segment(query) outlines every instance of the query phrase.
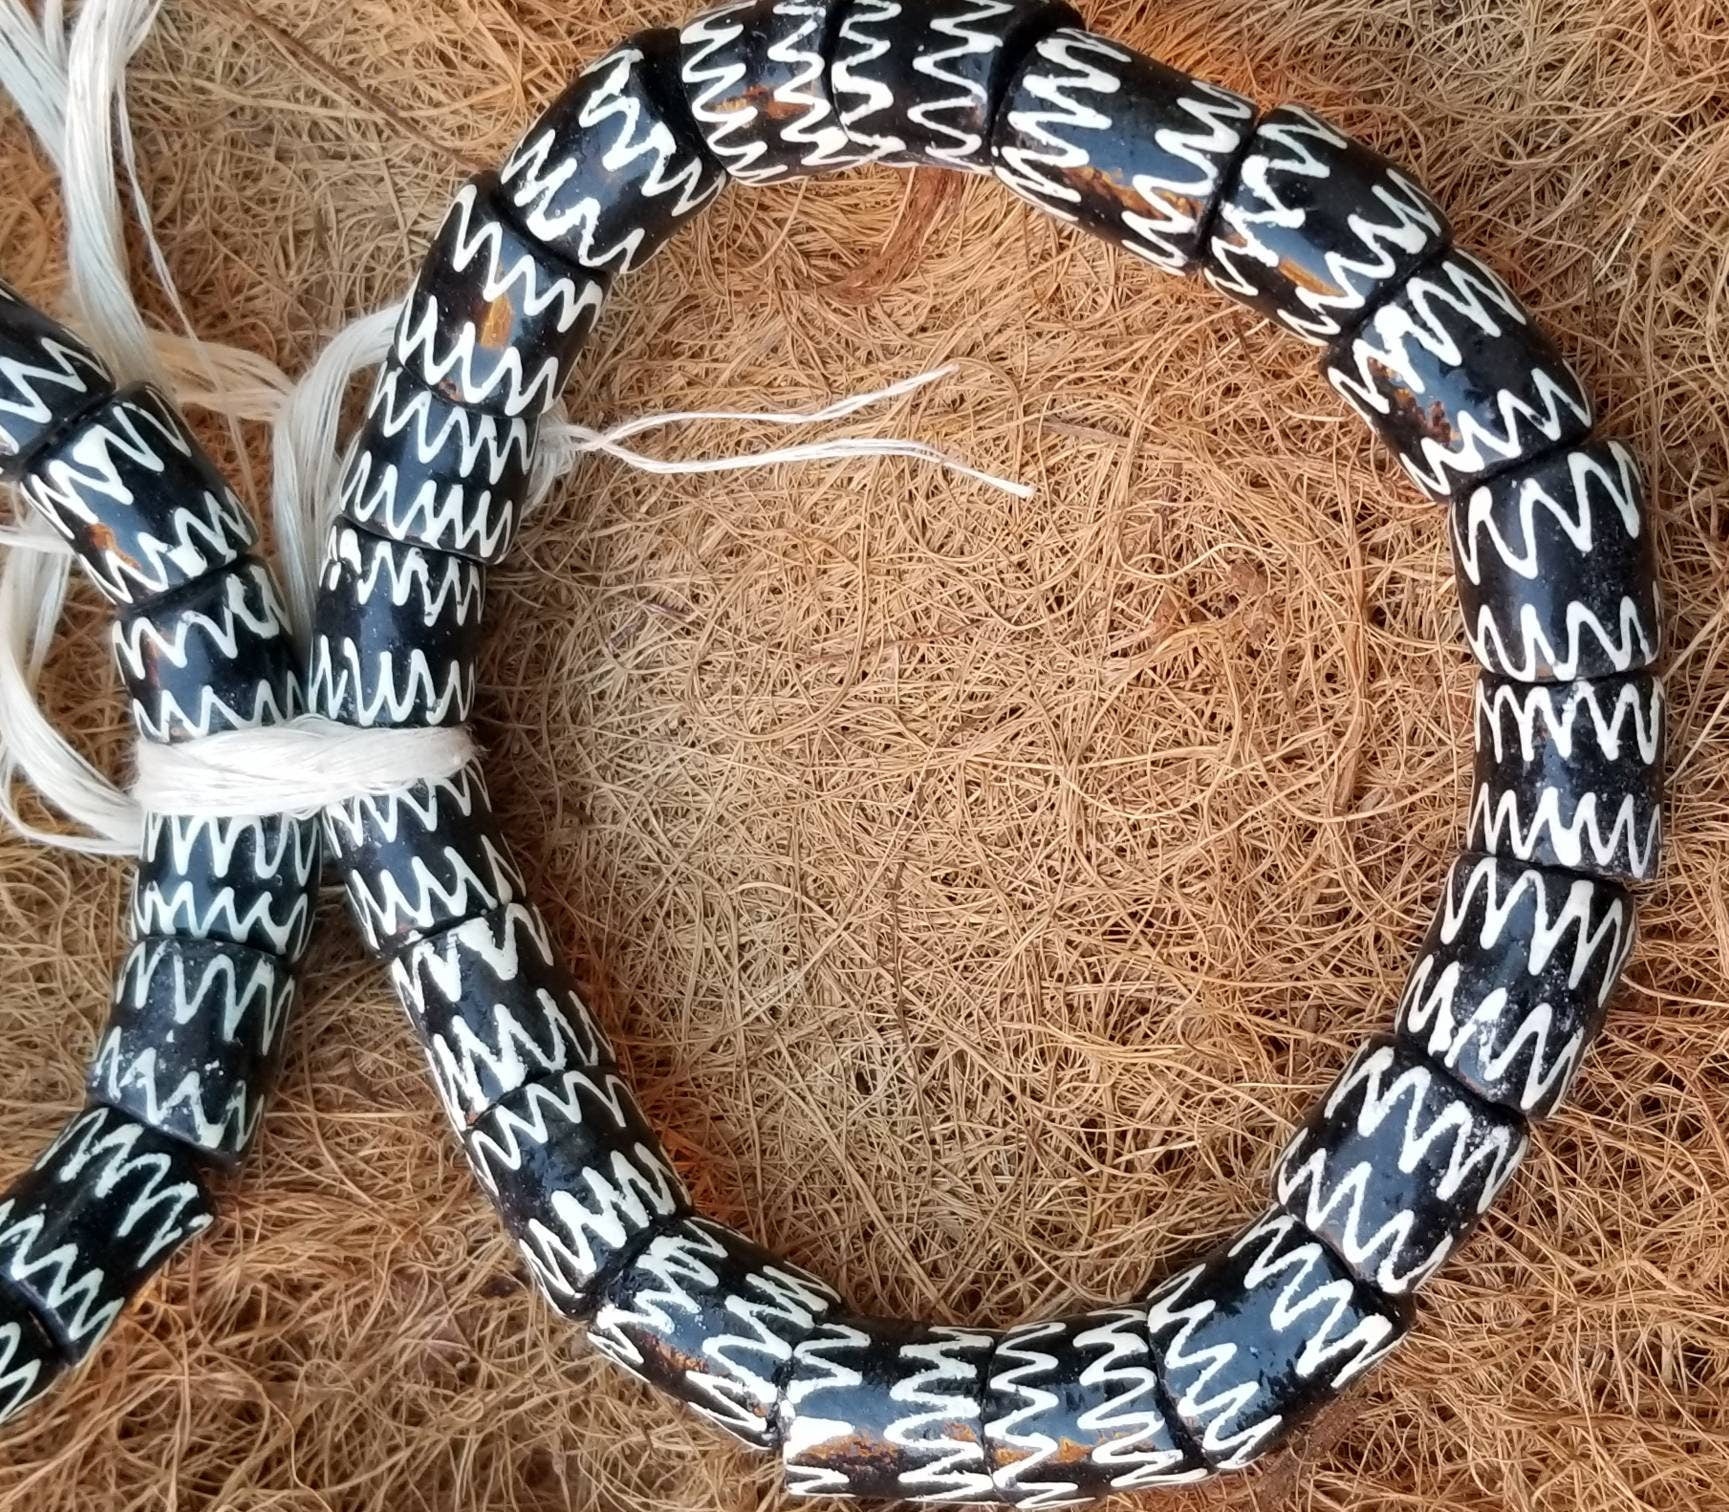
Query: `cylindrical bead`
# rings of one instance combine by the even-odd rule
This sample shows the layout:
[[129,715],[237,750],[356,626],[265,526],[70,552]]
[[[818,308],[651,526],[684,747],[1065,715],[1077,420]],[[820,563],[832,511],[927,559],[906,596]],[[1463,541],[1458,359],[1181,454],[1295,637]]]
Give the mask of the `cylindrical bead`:
[[30,1307],[21,1298],[13,1296],[0,1280],[0,1424],[25,1410],[57,1381],[66,1368],[66,1358]]
[[34,454],[114,390],[113,378],[100,358],[79,337],[19,296],[10,286],[0,281],[0,480],[16,481]]

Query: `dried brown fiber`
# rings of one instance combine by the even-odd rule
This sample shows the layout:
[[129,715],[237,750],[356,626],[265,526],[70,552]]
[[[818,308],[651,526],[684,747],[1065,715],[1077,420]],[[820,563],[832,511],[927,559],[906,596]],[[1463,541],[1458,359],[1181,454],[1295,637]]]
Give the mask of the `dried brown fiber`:
[[[1384,1024],[1463,823],[1470,687],[1440,523],[1326,391],[1303,350],[1216,299],[1055,226],[986,181],[950,187],[881,170],[802,188],[734,192],[614,299],[571,397],[590,422],[676,407],[801,405],[954,359],[961,376],[877,421],[1038,485],[1026,504],[897,460],[672,480],[584,462],[496,577],[482,724],[503,816],[657,1123],[706,1208],[829,1276],[860,1306],[990,1324],[1127,1294],[1152,1270],[1251,1213],[1288,1125],[1365,1032]],[[1430,1292],[1414,1339],[1289,1456],[1259,1475],[1169,1499],[1173,1508],[1703,1510],[1729,1506],[1729,749],[1729,14],[1721,0],[1174,0],[1088,7],[1095,28],[1265,100],[1303,99],[1407,162],[1550,325],[1654,474],[1672,655],[1672,842],[1626,990],[1566,1112],[1547,1128],[1496,1216]],[[214,1231],[152,1289],[76,1383],[0,1443],[0,1506],[24,1512],[220,1507],[227,1512],[779,1508],[776,1474],[618,1377],[534,1299],[436,1111],[406,1025],[331,902],[277,1106]],[[492,162],[574,65],[664,10],[535,0],[179,0],[141,56],[129,90],[150,206],[197,327],[298,369],[343,320],[396,294],[465,164]],[[74,1104],[120,940],[123,868],[0,839],[0,1149],[21,1164]],[[0,135],[0,265],[34,296],[58,293],[63,257],[54,180],[14,118]],[[117,771],[127,740],[94,602],[80,597],[47,692],[85,747]],[[707,426],[666,443],[695,452],[759,444],[751,427]],[[269,453],[253,434],[250,495],[260,498]]]

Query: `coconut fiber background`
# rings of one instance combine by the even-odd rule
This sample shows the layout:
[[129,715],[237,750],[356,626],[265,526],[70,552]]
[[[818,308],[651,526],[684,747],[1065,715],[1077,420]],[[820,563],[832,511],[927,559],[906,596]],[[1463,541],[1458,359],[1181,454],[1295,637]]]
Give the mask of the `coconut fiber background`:
[[[614,299],[571,395],[591,422],[673,407],[801,405],[954,359],[960,377],[872,425],[947,444],[1039,486],[1026,504],[897,460],[678,480],[583,464],[496,576],[482,724],[503,816],[659,1127],[706,1208],[831,1277],[861,1307],[994,1324],[1116,1297],[1254,1211],[1289,1123],[1392,1007],[1463,822],[1470,689],[1438,511],[1417,499],[1292,344],[1217,300],[1049,223],[992,185],[873,171],[822,185],[730,194]],[[1306,100],[1414,166],[1472,244],[1527,294],[1654,472],[1671,650],[1673,838],[1625,990],[1567,1111],[1543,1131],[1502,1207],[1427,1295],[1419,1332],[1292,1455],[1256,1476],[1171,1499],[1182,1508],[1720,1508],[1729,1506],[1729,756],[1720,737],[1729,696],[1729,17],[1720,0],[1177,0],[1088,7],[1098,29],[1262,98]],[[0,1444],[0,1505],[23,1509],[741,1509],[782,1505],[775,1474],[615,1375],[535,1299],[442,1125],[404,1022],[330,899],[279,1097],[254,1160],[223,1188],[223,1220],[119,1325],[90,1371]],[[508,6],[497,0],[190,0],[170,5],[130,88],[150,205],[197,328],[298,369],[341,322],[399,291],[466,162],[490,163],[575,64],[666,12],[616,0]],[[123,870],[2,839],[0,855],[0,1148],[21,1164],[74,1106],[120,940]],[[46,299],[62,279],[56,187],[12,120],[0,177],[6,274]],[[127,742],[95,604],[81,596],[47,691],[85,746],[118,770]],[[669,437],[668,448],[737,450],[768,438],[736,425]],[[253,435],[253,498],[269,457]]]

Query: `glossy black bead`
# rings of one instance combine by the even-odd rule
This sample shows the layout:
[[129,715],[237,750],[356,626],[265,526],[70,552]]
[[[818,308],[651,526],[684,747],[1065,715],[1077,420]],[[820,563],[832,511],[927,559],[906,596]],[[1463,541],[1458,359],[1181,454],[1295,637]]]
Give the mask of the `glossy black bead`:
[[394,988],[426,1049],[436,1090],[449,1117],[459,1131],[527,1082],[544,1080],[568,1068],[591,1068],[612,1062],[610,1047],[556,954],[544,919],[532,905],[513,903],[415,941],[390,960]]
[[527,493],[538,422],[532,417],[509,417],[458,405],[417,383],[393,363],[385,363],[373,390],[365,418],[346,461],[338,493],[341,516],[377,535],[489,564],[502,560],[509,550]]
[[1525,1153],[1527,1143],[1524,1122],[1516,1113],[1480,1099],[1401,1040],[1378,1035],[1361,1048],[1289,1141],[1273,1174],[1274,1199],[1342,1258],[1355,1276],[1388,1296],[1415,1291],[1474,1230]]
[[79,1361],[94,1348],[136,1290],[189,1238],[209,1224],[214,1214],[190,1150],[118,1111],[94,1105],[74,1116],[46,1152],[0,1197],[0,1274],[7,1289],[24,1299],[70,1361]]
[[1056,216],[1103,237],[1169,271],[1183,272],[1198,262],[1210,214],[1234,166],[1255,116],[1251,102],[1079,29],[1063,28],[1037,42],[1006,90],[993,127],[991,158],[996,174],[1010,189]]
[[1476,755],[1467,844],[1470,848],[1509,858],[1605,877],[1641,880],[1654,876],[1660,855],[1666,706],[1660,681],[1647,671],[1603,679],[1532,685],[1481,675],[1477,686],[1475,710]]
[[829,77],[830,92],[848,137],[876,160],[897,166],[929,165],[967,171],[990,172],[990,125],[1010,79],[1029,48],[1042,36],[1058,28],[1081,26],[1080,16],[1066,4],[1044,0],[936,0],[912,7],[897,0],[842,0]]
[[548,1302],[568,1316],[587,1317],[596,1305],[596,1281],[627,1259],[650,1230],[690,1211],[688,1196],[625,1084],[611,1070],[568,1070],[547,1081],[527,1084],[506,1096],[463,1133],[465,1150],[480,1183],[492,1199]]
[[1212,1467],[1229,1470],[1245,1466],[1282,1441],[1299,1423],[1384,1357],[1408,1331],[1411,1315],[1404,1300],[1384,1297],[1353,1279],[1331,1250],[1287,1213],[1270,1212],[1202,1262],[1174,1276],[1148,1298],[1149,1339],[1167,1395],[1187,1437]]
[[27,1305],[0,1283],[0,1424],[5,1422],[24,1410],[51,1387],[67,1367],[62,1352]]
[[1613,882],[1541,869],[1491,856],[1467,854],[1454,861],[1431,928],[1404,987],[1397,1019],[1397,1033],[1478,1095],[1533,1120],[1550,1114],[1566,1094],[1582,1055],[1598,1028],[1635,938],[1634,902],[1625,888]]
[[516,228],[498,201],[498,176],[486,173],[468,182],[458,193],[421,266],[417,281],[404,304],[394,340],[393,361],[418,383],[451,402],[509,417],[538,415],[554,402],[605,298],[607,275],[579,269],[545,250]]
[[964,1502],[995,1499],[984,1443],[981,1409],[985,1373],[997,1336],[966,1328],[842,1316],[825,1320],[797,1346],[783,1384],[780,1430],[784,1476],[792,1494]]
[[725,184],[725,174],[704,149],[679,77],[678,33],[660,28],[638,32],[585,68],[517,143],[500,173],[501,193],[525,231],[570,263],[616,275],[642,264]]
[[722,1225],[690,1217],[674,1220],[605,1279],[588,1335],[591,1343],[624,1369],[682,1403],[745,1444],[772,1449],[777,1443],[778,1382],[796,1347],[840,1301],[819,1279],[769,1254]]
[[694,118],[709,153],[733,177],[748,183],[764,183],[838,170],[869,160],[870,152],[851,142],[841,124],[829,92],[827,54],[834,14],[827,0],[733,0],[693,17],[680,32],[681,81]]
[[1584,439],[1592,424],[1592,407],[1575,374],[1520,301],[1493,272],[1468,254],[1454,249],[1427,265],[1381,301],[1354,334],[1334,346],[1321,362],[1328,381],[1382,438],[1420,488],[1439,501],[1469,489],[1493,475]]
[[1640,472],[1629,450],[1617,441],[1592,441],[1544,457],[1497,476],[1456,497],[1451,506],[1451,539],[1467,638],[1478,661],[1487,671],[1526,682],[1598,677],[1635,670],[1656,661],[1661,645],[1655,554]]
[[522,896],[523,880],[497,827],[479,768],[472,763],[445,780],[419,782],[380,794],[359,796],[326,808],[323,817],[327,853],[343,876],[352,914],[369,949],[378,956],[393,953],[418,938],[480,916]]
[[1065,1506],[1111,1494],[1194,1481],[1209,1473],[1203,1461],[1178,1437],[1162,1399],[1146,1331],[1144,1307],[1112,1307],[1008,1329],[1001,1337],[989,1364],[983,1405],[985,1438],[997,1497],[1008,1504],[1035,1507]]
[[27,302],[9,286],[0,281],[0,480],[15,481],[34,453],[113,391],[113,378],[98,356],[69,330]]
[[456,725],[466,721],[472,708],[483,631],[484,569],[468,559],[377,536],[340,522],[331,531],[315,604],[313,637],[307,672],[307,700],[312,712],[352,726],[401,728]]
[[1305,109],[1285,104],[1262,117],[1216,213],[1205,274],[1213,286],[1313,344],[1330,345],[1352,328],[1411,272],[1450,243],[1449,223],[1426,192],[1387,160]]
[[143,738],[171,744],[219,732],[282,723],[301,711],[299,667],[287,618],[269,570],[248,558],[232,568],[201,579],[169,597],[124,615],[111,627],[116,661],[131,702],[134,722]]

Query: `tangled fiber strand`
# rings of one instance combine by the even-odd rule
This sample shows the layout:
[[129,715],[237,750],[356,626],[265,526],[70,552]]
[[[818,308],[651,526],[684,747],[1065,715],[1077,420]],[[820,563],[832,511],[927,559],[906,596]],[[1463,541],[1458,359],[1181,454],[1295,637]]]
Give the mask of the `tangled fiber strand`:
[[[893,426],[1040,486],[1024,503],[896,461],[735,477],[658,479],[587,459],[498,576],[483,725],[503,817],[673,1153],[708,1209],[833,1278],[861,1306],[991,1324],[1120,1295],[1252,1210],[1287,1126],[1362,1033],[1385,1023],[1464,816],[1469,687],[1438,511],[1412,497],[1294,347],[1235,311],[1047,223],[994,188],[869,172],[830,184],[732,195],[614,300],[570,398],[591,424],[667,407],[783,408],[953,359],[961,380],[908,401]],[[1253,1478],[1171,1499],[1172,1507],[1554,1509],[1729,1508],[1729,751],[1729,239],[1729,40],[1717,0],[1263,0],[1092,6],[1095,27],[1265,99],[1305,99],[1408,163],[1548,321],[1654,473],[1673,654],[1673,844],[1627,987],[1567,1111],[1546,1129],[1503,1207],[1433,1290],[1413,1341],[1288,1457]],[[224,1187],[224,1220],[118,1327],[93,1368],[0,1445],[0,1506],[255,1512],[780,1507],[773,1471],[655,1405],[548,1320],[453,1149],[397,1011],[331,905],[280,1096],[256,1158]],[[169,5],[128,86],[156,231],[197,328],[298,371],[342,322],[395,296],[459,174],[494,158],[575,63],[663,12],[515,0],[207,0]],[[22,1159],[73,1105],[119,941],[121,869],[0,837],[0,1146]],[[95,604],[80,596],[45,684],[56,714],[111,771],[126,741]],[[17,126],[0,140],[7,274],[52,297],[61,267],[52,177]],[[692,453],[759,440],[732,427],[685,436]]]

